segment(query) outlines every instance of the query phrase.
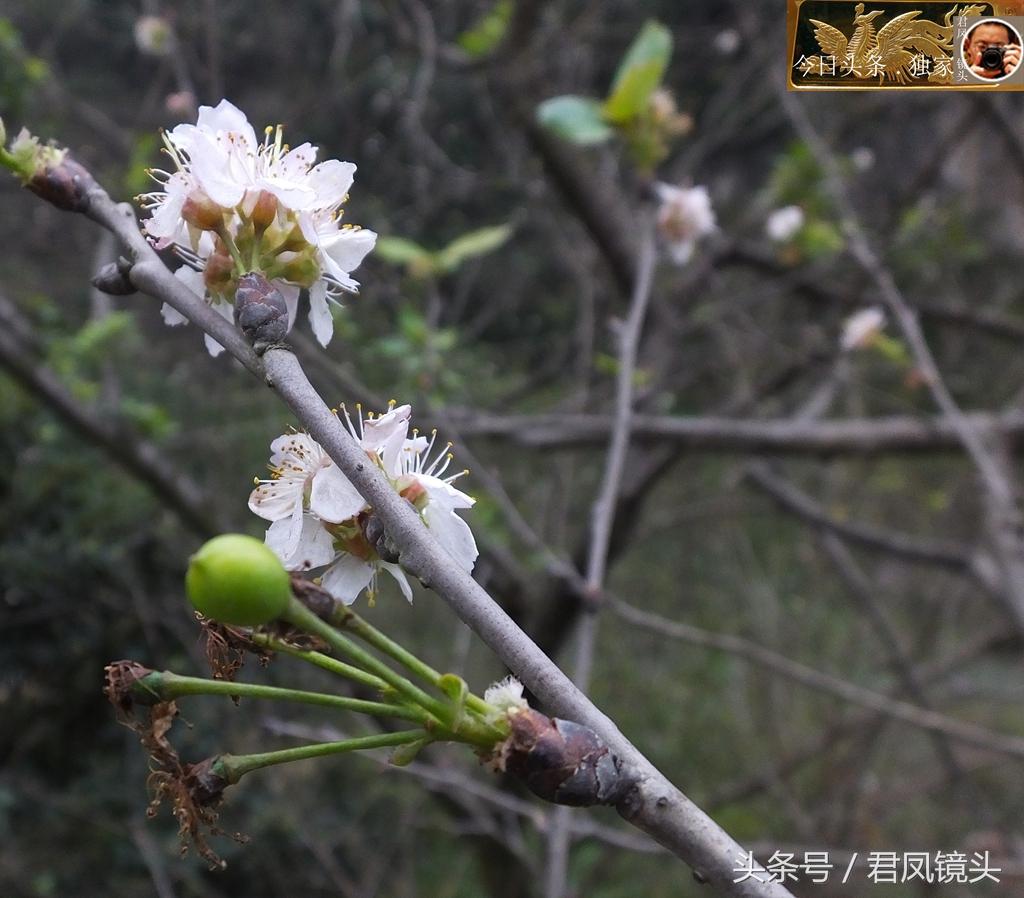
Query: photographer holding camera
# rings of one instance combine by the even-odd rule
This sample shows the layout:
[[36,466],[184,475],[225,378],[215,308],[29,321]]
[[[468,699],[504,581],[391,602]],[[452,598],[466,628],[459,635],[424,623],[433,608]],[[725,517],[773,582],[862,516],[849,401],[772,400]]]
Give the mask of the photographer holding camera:
[[1019,40],[1007,25],[999,22],[992,21],[979,23],[967,35],[964,46],[964,57],[971,71],[979,77],[990,79],[1001,78],[1012,74],[1020,63],[1021,57],[1021,47],[1015,40]]

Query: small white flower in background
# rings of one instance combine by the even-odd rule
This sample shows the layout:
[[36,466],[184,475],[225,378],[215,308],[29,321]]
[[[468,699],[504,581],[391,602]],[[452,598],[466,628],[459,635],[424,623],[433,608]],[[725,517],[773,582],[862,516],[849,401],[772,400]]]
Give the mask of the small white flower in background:
[[169,93],[164,100],[164,105],[167,112],[177,115],[182,115],[187,113],[195,107],[196,101],[195,95],[191,91],[185,90]]
[[730,55],[736,52],[740,48],[741,38],[739,32],[734,29],[725,29],[718,32],[714,39],[713,43],[714,49],[726,55]]
[[171,52],[173,41],[173,34],[171,26],[167,20],[160,16],[146,15],[136,20],[134,27],[134,35],[136,44],[140,51],[155,56],[166,56]]
[[801,207],[795,205],[791,205],[774,210],[767,218],[765,228],[767,236],[773,241],[782,243],[790,241],[802,228],[805,220],[804,213]]
[[522,682],[510,675],[489,686],[484,693],[484,701],[495,708],[504,715],[528,708],[528,704],[523,696],[524,688]]
[[[270,479],[258,482],[248,501],[251,511],[272,522],[265,539],[289,570],[325,569],[321,575],[322,586],[338,599],[349,605],[366,589],[373,600],[377,591],[377,575],[382,569],[392,575],[408,600],[412,600],[412,589],[399,565],[382,560],[366,536],[365,527],[371,508],[315,440],[303,432],[279,436],[271,445]],[[416,508],[429,530],[460,566],[471,572],[478,552],[470,527],[454,510],[473,506],[475,500],[451,486],[464,472],[446,477],[444,473],[450,463],[449,444],[431,459],[435,440],[408,433],[411,407],[393,405],[384,415],[352,418],[344,407],[342,421],[373,463],[379,467],[397,491]]]
[[262,143],[244,114],[226,99],[214,107],[200,106],[196,125],[182,124],[163,136],[167,152],[174,163],[174,171],[151,171],[163,189],[138,197],[151,216],[144,224],[147,233],[159,249],[172,247],[200,277],[184,276],[190,286],[216,308],[221,303],[230,312],[239,275],[257,271],[282,293],[289,308],[289,328],[294,324],[300,289],[308,288],[310,300],[309,320],[318,342],[326,346],[333,334],[333,320],[328,302],[346,292],[357,293],[358,283],[350,275],[374,246],[377,234],[340,221],[356,168],[352,163],[332,159],[316,164],[317,149],[307,142],[293,149],[284,144],[282,127],[267,128]]
[[886,316],[884,310],[877,306],[864,309],[847,318],[843,326],[840,344],[843,351],[849,351],[864,348],[870,345],[876,336],[880,334],[886,323]]
[[702,186],[687,188],[658,183],[654,185],[660,202],[657,214],[657,224],[662,237],[666,243],[672,260],[678,265],[686,264],[692,257],[697,242],[701,237],[716,231],[716,220],[707,189]]
[[862,146],[853,150],[850,156],[851,161],[855,169],[861,173],[870,169],[874,166],[876,157],[874,152],[870,147]]

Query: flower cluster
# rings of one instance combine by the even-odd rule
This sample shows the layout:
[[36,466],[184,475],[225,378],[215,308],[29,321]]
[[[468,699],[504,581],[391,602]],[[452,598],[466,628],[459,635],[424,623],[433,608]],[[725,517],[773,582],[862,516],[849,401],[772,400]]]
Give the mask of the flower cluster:
[[[288,570],[323,569],[321,585],[338,599],[350,605],[365,588],[373,600],[378,572],[384,570],[394,577],[407,599],[412,600],[412,590],[400,566],[380,556],[376,541],[367,534],[372,509],[320,445],[307,434],[298,432],[280,436],[271,443],[270,479],[258,482],[248,501],[252,512],[272,522],[266,533],[266,542],[278,555]],[[410,406],[392,406],[384,415],[352,418],[342,406],[342,421],[373,463],[379,466],[397,492],[413,505],[438,541],[464,569],[472,571],[478,552],[470,527],[454,511],[472,506],[475,500],[451,485],[461,474],[443,476],[451,461],[450,444],[434,453],[436,434],[429,440],[415,431],[408,437]]]
[[[309,320],[317,340],[326,346],[334,331],[328,301],[345,292],[356,292],[358,284],[350,275],[376,243],[376,233],[341,222],[342,210],[357,166],[334,159],[315,164],[317,149],[308,143],[290,149],[283,141],[282,127],[267,128],[261,142],[244,114],[226,99],[215,107],[201,106],[196,125],[180,124],[163,137],[175,170],[150,172],[163,188],[138,198],[152,214],[144,228],[159,249],[173,246],[187,264],[175,274],[229,320],[233,316],[232,301],[239,276],[252,271],[263,275],[282,293],[289,309],[289,328],[294,324],[300,289],[309,289]],[[184,317],[165,305],[163,317],[169,325],[184,324]],[[218,354],[220,346],[207,337],[207,345],[212,354]]]
[[716,231],[716,219],[707,188],[702,186],[686,188],[658,182],[654,185],[660,203],[657,213],[657,226],[675,264],[684,265],[691,259],[698,239]]

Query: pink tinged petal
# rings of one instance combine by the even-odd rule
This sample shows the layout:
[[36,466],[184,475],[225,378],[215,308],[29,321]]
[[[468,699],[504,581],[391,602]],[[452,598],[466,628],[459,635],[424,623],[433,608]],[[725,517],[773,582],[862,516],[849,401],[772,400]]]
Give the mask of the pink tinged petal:
[[183,315],[167,303],[164,303],[161,308],[161,314],[166,325],[173,327],[188,323],[188,319]]
[[356,167],[353,163],[336,160],[328,160],[317,165],[309,172],[307,182],[316,194],[316,209],[323,209],[337,206],[342,202],[348,193],[353,182]]
[[467,571],[472,571],[478,552],[474,537],[467,523],[452,511],[429,502],[423,514],[426,524],[437,540],[460,566]]
[[319,469],[313,478],[310,497],[310,510],[323,519],[335,523],[340,523],[357,515],[367,504],[358,491],[335,465],[330,464]]
[[309,288],[309,321],[314,334],[320,345],[326,347],[333,336],[333,317],[326,298],[327,290],[326,282],[320,279]]
[[375,572],[373,565],[347,553],[343,553],[337,562],[324,573],[321,584],[329,593],[347,605],[352,604],[363,590],[370,584]]
[[376,233],[368,229],[342,228],[334,235],[327,238],[321,237],[321,248],[346,274],[356,269],[365,257],[374,247],[377,237]]
[[413,594],[412,589],[402,569],[396,564],[381,562],[380,566],[387,571],[397,582],[404,596],[410,604],[413,602]]

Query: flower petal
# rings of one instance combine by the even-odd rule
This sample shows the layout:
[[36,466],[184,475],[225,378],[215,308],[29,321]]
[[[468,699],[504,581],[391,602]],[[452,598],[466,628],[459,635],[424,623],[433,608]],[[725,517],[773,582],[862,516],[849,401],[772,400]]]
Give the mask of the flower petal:
[[333,317],[326,298],[327,290],[326,282],[320,279],[309,288],[309,300],[310,304],[308,318],[314,334],[320,345],[326,347],[333,335]]
[[289,331],[293,328],[297,316],[300,287],[281,280],[276,280],[271,283],[282,293],[288,312],[288,327]]
[[365,257],[373,248],[377,239],[377,234],[371,230],[360,228],[345,227],[339,230],[336,234],[326,238],[321,236],[321,248],[344,272],[348,273],[356,269]]
[[307,513],[303,515],[299,539],[295,544],[285,564],[288,570],[308,570],[330,564],[334,559],[336,554],[333,543],[333,538],[320,521],[313,515]]
[[410,604],[413,602],[413,594],[412,589],[403,571],[399,565],[385,562],[381,562],[380,566],[387,571],[397,582],[404,596]]
[[163,303],[160,311],[165,324],[174,327],[188,323],[188,319],[183,315],[167,303]]
[[321,584],[329,593],[347,605],[352,604],[363,590],[370,584],[375,572],[373,565],[347,553],[343,553],[336,562],[324,573]]
[[377,453],[386,473],[393,478],[402,475],[401,464],[402,452],[405,445],[411,408],[408,404],[393,408],[383,415],[365,421],[363,427],[362,447],[367,451]]
[[269,521],[277,521],[291,516],[297,506],[301,508],[304,489],[304,480],[299,478],[282,478],[262,483],[254,489],[250,495],[248,506],[253,513]]
[[335,523],[343,522],[357,515],[367,504],[364,499],[343,473],[333,463],[319,469],[313,478],[309,504],[310,510],[324,520]]
[[423,513],[425,522],[437,540],[460,566],[468,571],[472,571],[477,557],[479,553],[472,533],[467,523],[452,511],[429,501]]
[[316,201],[315,208],[322,209],[336,206],[344,200],[352,185],[356,168],[353,163],[336,160],[327,160],[313,167],[308,176],[308,184],[316,192]]

